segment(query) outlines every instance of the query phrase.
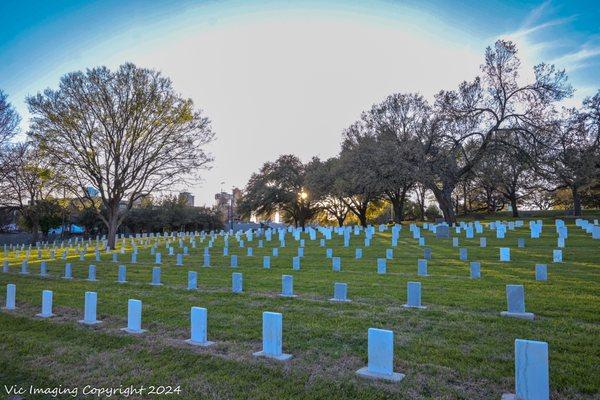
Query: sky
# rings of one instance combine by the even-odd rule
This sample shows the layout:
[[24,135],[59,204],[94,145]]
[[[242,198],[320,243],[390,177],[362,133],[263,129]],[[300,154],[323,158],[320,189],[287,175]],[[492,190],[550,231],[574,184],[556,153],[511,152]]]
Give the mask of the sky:
[[217,138],[208,148],[215,159],[211,169],[201,173],[202,181],[186,189],[196,195],[196,205],[213,205],[215,193],[235,187],[243,188],[252,172],[282,154],[295,154],[305,161],[316,155],[324,159],[338,154],[342,131],[373,104],[396,92],[419,92],[430,99],[440,89],[453,89],[462,81],[472,79],[478,72],[485,48],[501,37],[516,41],[525,68],[543,61],[565,69],[576,92],[570,103],[574,105],[600,89],[600,12],[597,1],[440,1],[436,0],[404,1],[280,1],[72,0],[0,0],[0,86],[22,117],[21,132],[26,133],[29,116],[24,98],[56,86],[65,73],[103,65],[114,68],[126,61],[158,70],[172,79],[175,90],[193,101],[210,119]]

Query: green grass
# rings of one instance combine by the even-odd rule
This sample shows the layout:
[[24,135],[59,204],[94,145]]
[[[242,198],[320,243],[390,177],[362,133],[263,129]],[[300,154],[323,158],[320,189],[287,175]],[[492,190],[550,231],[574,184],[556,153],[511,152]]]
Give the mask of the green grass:
[[[458,249],[452,247],[451,240],[437,240],[424,231],[428,246],[432,248],[428,277],[417,277],[417,260],[423,253],[405,226],[386,275],[376,274],[376,261],[390,246],[390,232],[378,233],[368,249],[362,246],[363,239],[353,235],[350,248],[343,248],[343,239],[335,234],[328,244],[342,260],[342,272],[333,272],[324,249],[304,235],[306,248],[300,271],[292,271],[291,260],[298,246],[289,233],[278,258],[271,258],[271,270],[262,269],[262,255],[270,255],[272,245],[278,244],[276,235],[261,250],[254,239],[254,257],[250,257],[230,238],[230,254],[238,254],[239,268],[229,268],[229,257],[222,257],[222,238],[211,251],[213,267],[202,268],[204,241],[185,258],[184,267],[176,267],[161,241],[159,249],[163,254],[162,287],[149,286],[154,259],[148,247],[139,246],[138,264],[129,264],[130,254],[119,255],[127,266],[127,284],[116,284],[118,265],[103,251],[101,262],[95,262],[92,247],[83,262],[72,252],[74,281],[62,280],[65,260],[50,260],[48,251],[44,252],[51,276],[40,279],[37,252],[33,249],[29,276],[18,275],[21,259],[10,253],[10,274],[0,274],[0,299],[4,304],[6,283],[17,284],[17,311],[0,313],[0,385],[73,388],[166,385],[181,387],[180,395],[162,396],[137,395],[129,398],[348,399],[499,399],[502,393],[514,390],[514,339],[523,338],[549,342],[551,398],[588,400],[600,396],[600,245],[576,226],[570,225],[562,264],[551,263],[557,237],[553,226],[545,224],[542,239],[528,239],[528,228],[508,231],[506,239],[497,240],[487,230],[488,248],[479,248],[479,239],[461,239],[461,246],[469,248],[469,261],[481,261],[482,280],[469,279],[469,262],[458,261]],[[367,330],[371,327],[389,329],[395,332],[394,369],[407,375],[400,384],[366,381],[355,376],[355,371],[367,364]],[[253,358],[251,352],[261,350],[262,311],[283,312],[284,351],[295,356],[286,363]],[[181,342],[189,336],[189,309],[194,305],[208,308],[208,339],[218,343],[210,348],[195,348]],[[536,314],[535,321],[501,318],[499,312],[506,309],[505,284],[525,284],[526,310]],[[143,328],[149,331],[141,336],[130,336],[119,330],[126,325],[127,301],[130,297],[143,300]],[[81,326],[84,291],[98,292],[98,318],[104,322],[96,327]],[[407,281],[421,281],[425,310],[405,310]],[[43,289],[54,290],[54,318],[44,320],[33,317],[38,313]],[[334,282],[347,282],[350,304],[331,303]],[[293,274],[296,299],[279,298],[282,274]],[[231,272],[244,273],[244,294],[231,294]],[[535,282],[533,270],[536,263],[548,263],[548,282]],[[188,269],[198,271],[198,291],[186,291]],[[498,262],[499,247],[511,246],[511,263]],[[86,282],[88,264],[96,264],[98,282]],[[363,260],[354,260],[354,246],[363,248]],[[526,237],[526,249],[517,249],[517,237]],[[42,395],[26,398],[49,398]]]

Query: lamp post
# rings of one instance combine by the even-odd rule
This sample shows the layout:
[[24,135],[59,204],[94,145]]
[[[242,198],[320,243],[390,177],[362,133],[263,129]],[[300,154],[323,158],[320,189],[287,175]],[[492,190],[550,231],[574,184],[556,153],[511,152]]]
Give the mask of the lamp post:
[[303,188],[299,194],[299,196],[302,201],[306,200],[308,196],[307,192],[303,191],[305,190]]
[[231,193],[231,197],[229,203],[228,213],[230,229],[231,231],[233,228],[233,211],[234,193],[235,187],[232,186]]
[[305,201],[306,201],[308,197],[308,193],[303,189],[305,188],[301,188],[301,190],[298,194],[299,202],[299,213],[300,213],[302,229],[304,230],[305,221],[304,214],[304,209]]
[[[66,223],[66,208],[68,207],[64,206],[66,207],[62,210],[61,217],[62,215],[61,228],[61,232],[60,236],[61,240],[64,240],[65,235]],[[63,200],[67,205],[66,200],[66,187],[63,187]]]

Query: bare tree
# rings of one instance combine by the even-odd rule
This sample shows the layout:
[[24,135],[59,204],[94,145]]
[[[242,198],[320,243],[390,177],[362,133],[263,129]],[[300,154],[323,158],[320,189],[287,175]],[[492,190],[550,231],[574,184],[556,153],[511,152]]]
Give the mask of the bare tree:
[[416,202],[418,206],[419,212],[419,217],[421,221],[425,221],[425,209],[426,211],[425,204],[427,199],[427,195],[428,189],[426,186],[419,182],[417,182],[414,187],[413,190],[416,198]]
[[61,80],[58,90],[49,89],[26,100],[33,118],[29,135],[52,157],[53,162],[68,171],[67,182],[70,192],[84,203],[92,203],[97,192],[104,212],[97,211],[108,229],[108,245],[114,249],[117,229],[135,201],[147,195],[190,180],[198,175],[199,170],[208,166],[212,158],[203,149],[214,137],[209,120],[199,111],[194,110],[192,100],[180,97],[173,89],[171,81],[156,71],[137,67],[130,62],[111,72],[106,66],[67,74]]
[[505,205],[505,198],[498,192],[497,183],[496,181],[490,179],[486,172],[489,167],[490,169],[490,162],[483,160],[482,161],[477,169],[474,181],[476,186],[475,196],[474,196],[480,210],[490,213],[494,213],[502,209]]
[[574,216],[581,216],[581,192],[595,183],[600,173],[600,90],[594,97],[586,99],[581,110],[573,109],[563,110],[563,115],[554,122],[552,134],[547,137],[543,150],[543,154],[539,169],[545,178],[555,185],[555,189],[569,189],[572,196]]
[[489,147],[488,155],[474,168],[478,182],[486,191],[489,187],[502,196],[511,207],[513,217],[519,217],[519,205],[525,197],[529,195],[534,186],[533,171],[535,162],[533,156],[534,150],[530,148],[529,143],[520,136],[516,135],[499,133]]
[[5,144],[9,140],[18,132],[18,127],[20,122],[20,118],[19,116],[7,99],[7,95],[0,89],[0,146]]
[[551,189],[552,185],[550,183],[546,182],[539,176],[533,176],[533,182],[531,191],[525,200],[529,205],[534,207],[539,210],[548,210],[557,205],[559,202],[556,197],[556,192]]
[[[431,121],[427,134],[421,137],[426,171],[423,181],[433,192],[447,221],[455,223],[456,217],[452,205],[452,194],[460,180],[474,168],[486,154],[489,146],[498,133],[520,135],[534,141],[536,134],[546,131],[547,118],[554,102],[571,95],[572,89],[566,82],[564,71],[558,71],[552,66],[541,64],[534,68],[534,81],[522,84],[519,75],[521,67],[516,48],[512,42],[498,40],[493,47],[488,47],[485,54],[485,61],[481,68],[481,76],[470,82],[463,82],[456,91],[442,91],[436,95],[435,116]],[[466,152],[468,147],[475,150]]]
[[52,164],[36,146],[28,142],[21,142],[8,147],[0,158],[0,205],[9,209],[17,211],[29,224],[33,235],[33,242],[37,241],[40,228],[40,220],[44,208],[41,204],[49,200],[61,185],[63,181],[58,169]]

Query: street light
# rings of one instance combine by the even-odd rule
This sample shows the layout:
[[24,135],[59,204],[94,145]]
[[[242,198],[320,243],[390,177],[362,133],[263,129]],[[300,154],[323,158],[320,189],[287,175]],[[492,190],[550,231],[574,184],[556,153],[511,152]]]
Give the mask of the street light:
[[229,207],[228,211],[230,224],[230,230],[233,230],[233,224],[234,214],[233,216],[234,210],[234,198],[235,188],[236,187],[232,186],[231,197],[229,203]]
[[298,197],[299,196],[301,200],[306,200],[308,197],[308,193],[303,189],[302,188],[301,192],[298,193]]
[[308,193],[303,189],[305,188],[301,188],[301,191],[298,193],[300,210],[299,209],[301,216],[301,220],[302,230],[304,230],[304,216],[302,215],[304,211],[305,204],[304,203],[307,198],[308,198]]

